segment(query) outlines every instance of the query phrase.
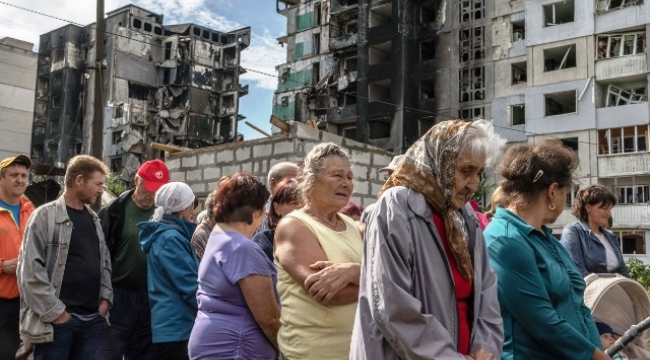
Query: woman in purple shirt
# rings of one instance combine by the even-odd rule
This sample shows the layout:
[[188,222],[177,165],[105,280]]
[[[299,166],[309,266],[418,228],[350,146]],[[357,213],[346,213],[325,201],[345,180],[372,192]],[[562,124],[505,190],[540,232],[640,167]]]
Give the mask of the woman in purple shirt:
[[239,173],[221,179],[216,190],[213,214],[216,224],[211,233],[199,268],[197,297],[199,309],[189,342],[190,359],[277,359],[277,333],[280,326],[279,300],[275,289],[276,277],[276,268],[257,244],[250,240],[251,235],[260,225],[264,217],[264,206],[270,194],[257,177],[246,173]]

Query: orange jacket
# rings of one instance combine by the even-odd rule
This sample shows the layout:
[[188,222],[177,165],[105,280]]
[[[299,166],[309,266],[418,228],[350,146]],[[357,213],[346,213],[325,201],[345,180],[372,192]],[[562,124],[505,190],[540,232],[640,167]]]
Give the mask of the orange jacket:
[[[10,260],[18,258],[19,251],[28,219],[34,210],[32,203],[25,198],[21,198],[20,220],[19,218],[20,227],[18,226],[10,211],[0,206],[0,259],[5,260]],[[19,293],[16,275],[0,273],[0,298],[11,299],[19,297]]]

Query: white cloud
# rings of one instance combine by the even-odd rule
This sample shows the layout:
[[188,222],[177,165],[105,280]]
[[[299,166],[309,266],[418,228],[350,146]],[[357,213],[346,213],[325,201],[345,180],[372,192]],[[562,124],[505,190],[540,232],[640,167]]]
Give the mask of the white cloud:
[[270,76],[257,73],[250,71],[243,75],[240,79],[245,80],[253,81],[258,87],[271,90],[276,90],[278,81],[275,66],[286,62],[286,49],[280,46],[275,38],[267,32],[261,35],[253,35],[251,41],[251,46],[242,52],[242,60],[241,65],[246,68],[259,71],[268,74],[272,74],[275,76]]

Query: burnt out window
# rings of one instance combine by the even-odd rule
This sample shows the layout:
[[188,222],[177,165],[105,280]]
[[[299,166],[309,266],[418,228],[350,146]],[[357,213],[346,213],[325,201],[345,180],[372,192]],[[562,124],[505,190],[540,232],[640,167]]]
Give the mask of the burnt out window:
[[136,29],[141,29],[142,25],[142,21],[139,19],[135,18],[134,20],[133,18],[133,27]]
[[149,32],[153,31],[152,30],[152,26],[151,23],[145,22],[144,25],[144,31]]

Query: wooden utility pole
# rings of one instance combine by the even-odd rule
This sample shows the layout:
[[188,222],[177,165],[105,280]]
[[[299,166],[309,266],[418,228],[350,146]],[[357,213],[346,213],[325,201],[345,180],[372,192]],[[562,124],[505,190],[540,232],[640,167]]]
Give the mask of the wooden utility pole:
[[[105,33],[104,6],[104,0],[97,0],[95,32],[95,62],[94,66],[95,72],[95,77],[94,96],[91,147],[91,155],[104,162],[103,151],[103,139],[104,117],[103,83],[104,55],[105,43],[104,45]],[[93,210],[98,211],[101,207],[101,195],[92,206]]]

